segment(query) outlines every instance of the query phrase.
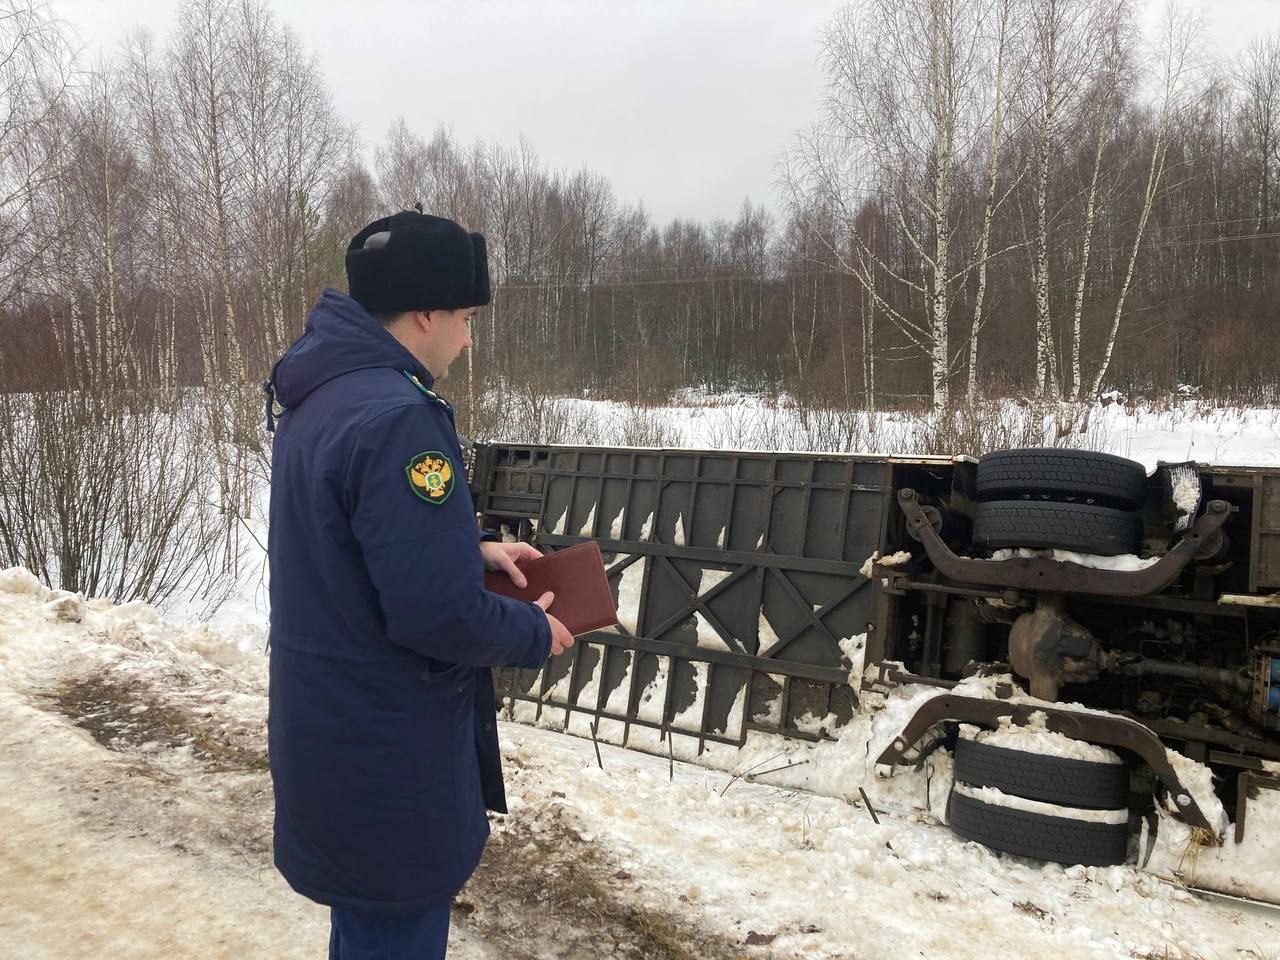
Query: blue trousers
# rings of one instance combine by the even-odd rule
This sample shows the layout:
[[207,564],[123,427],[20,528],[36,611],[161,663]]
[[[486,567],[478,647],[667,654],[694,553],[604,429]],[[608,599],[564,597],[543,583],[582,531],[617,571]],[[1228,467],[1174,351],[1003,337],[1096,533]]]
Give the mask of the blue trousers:
[[390,917],[341,908],[331,908],[331,935],[329,947],[329,960],[444,960],[447,947],[451,902],[446,900],[443,905],[426,911],[407,915]]

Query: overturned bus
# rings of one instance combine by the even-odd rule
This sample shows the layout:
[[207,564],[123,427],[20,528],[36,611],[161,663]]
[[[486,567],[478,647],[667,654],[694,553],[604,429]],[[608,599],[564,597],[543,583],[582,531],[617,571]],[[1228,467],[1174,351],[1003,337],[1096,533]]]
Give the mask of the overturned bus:
[[1070,864],[1135,864],[1180,882],[1280,902],[1280,534],[1280,470],[1163,463],[1152,472],[1118,456],[1068,449],[1013,450],[955,459],[477,444],[469,476],[483,525],[551,551],[594,538],[604,552],[621,623],[590,635],[542,669],[498,671],[502,708],[515,719],[848,797],[852,801],[924,812],[965,838],[1007,853]]

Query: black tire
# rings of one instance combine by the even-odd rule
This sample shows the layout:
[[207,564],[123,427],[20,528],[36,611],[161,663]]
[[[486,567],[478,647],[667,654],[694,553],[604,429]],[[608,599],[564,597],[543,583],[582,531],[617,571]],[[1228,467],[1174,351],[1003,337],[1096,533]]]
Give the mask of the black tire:
[[996,501],[977,504],[973,524],[973,542],[975,546],[988,549],[1019,547],[1043,549],[1053,548],[1106,556],[1135,553],[1141,543],[1143,526],[1140,514],[1090,504],[1031,501]]
[[1016,499],[1025,496],[1046,496],[1057,499],[1079,498],[1123,509],[1140,509],[1145,502],[1147,477],[1144,465],[1118,456],[1090,451],[1049,448],[1033,448],[993,452],[980,458],[976,473],[976,494],[980,501]]
[[1109,824],[1041,814],[983,802],[953,790],[948,801],[947,814],[952,831],[964,839],[975,841],[993,849],[1026,857],[1065,864],[1108,866],[1122,863],[1126,860],[1128,845],[1128,823]]
[[1129,770],[1124,763],[1110,763],[1042,755],[1021,750],[990,745],[962,738],[957,740],[954,755],[955,779],[977,787],[993,787],[1014,796],[1072,807],[1092,809],[1119,809],[1128,805]]

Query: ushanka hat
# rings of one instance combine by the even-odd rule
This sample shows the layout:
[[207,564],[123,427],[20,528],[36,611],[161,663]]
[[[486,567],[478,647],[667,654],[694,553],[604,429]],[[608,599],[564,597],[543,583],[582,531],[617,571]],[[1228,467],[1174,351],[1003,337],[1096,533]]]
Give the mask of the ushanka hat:
[[470,233],[454,221],[413,211],[404,211],[369,224],[352,238],[345,256],[350,295],[368,311],[377,314],[436,309],[450,310],[485,305],[491,301],[486,245],[482,234]]

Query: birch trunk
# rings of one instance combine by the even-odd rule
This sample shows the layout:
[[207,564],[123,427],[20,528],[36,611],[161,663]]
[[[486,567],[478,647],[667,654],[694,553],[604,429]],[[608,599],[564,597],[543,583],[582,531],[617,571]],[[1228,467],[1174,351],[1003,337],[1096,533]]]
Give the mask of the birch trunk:
[[1033,271],[1037,317],[1036,387],[1035,394],[1038,399],[1051,399],[1054,393],[1054,346],[1049,297],[1049,255],[1047,209],[1050,174],[1049,170],[1052,142],[1051,132],[1054,110],[1054,83],[1053,66],[1046,78],[1046,98],[1039,140],[1037,146],[1037,223],[1036,252]]
[[1072,401],[1077,402],[1081,399],[1082,377],[1080,356],[1082,313],[1091,249],[1091,242],[1096,216],[1096,203],[1100,178],[1101,164],[1109,120],[1108,98],[1100,107],[1095,149],[1095,154],[1084,225],[1080,272],[1077,282],[1071,330],[1071,353],[1072,359],[1070,395]]
[[1189,82],[1194,72],[1192,56],[1199,42],[1202,23],[1196,16],[1172,0],[1168,1],[1164,11],[1162,63],[1162,81],[1163,93],[1152,148],[1142,210],[1136,230],[1102,359],[1092,383],[1091,396],[1100,394],[1113,356],[1127,296],[1131,286],[1146,227],[1160,188],[1168,149],[1168,139],[1175,115],[1181,113],[1190,97]]
[[103,214],[104,229],[103,233],[104,253],[106,269],[107,323],[107,355],[109,375],[128,374],[129,359],[123,355],[115,290],[116,288],[112,199],[112,187],[109,167],[110,153],[104,149],[102,174],[105,203]]
[[1132,280],[1145,229],[1163,173],[1166,150],[1166,135],[1162,125],[1152,152],[1143,208],[1129,257],[1125,277],[1122,284],[1108,337],[1105,346],[1103,358],[1092,384],[1091,396],[1095,397],[1099,395],[1112,358],[1127,296]]
[[979,354],[979,336],[983,323],[983,311],[986,289],[991,227],[993,220],[999,173],[999,157],[1003,128],[1003,82],[1005,51],[1010,3],[1001,4],[999,30],[997,38],[995,71],[992,95],[993,112],[986,196],[977,258],[978,282],[970,331],[968,350],[966,401],[971,407],[976,400],[977,370]]

